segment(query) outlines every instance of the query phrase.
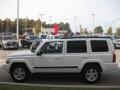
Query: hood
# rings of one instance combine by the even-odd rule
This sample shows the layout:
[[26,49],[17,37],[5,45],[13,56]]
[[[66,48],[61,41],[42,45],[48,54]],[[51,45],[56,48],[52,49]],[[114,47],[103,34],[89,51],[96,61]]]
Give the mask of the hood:
[[12,53],[8,55],[7,56],[7,57],[11,57],[22,56],[31,56],[35,53],[30,52],[32,51],[27,50],[23,50],[21,51],[17,51]]

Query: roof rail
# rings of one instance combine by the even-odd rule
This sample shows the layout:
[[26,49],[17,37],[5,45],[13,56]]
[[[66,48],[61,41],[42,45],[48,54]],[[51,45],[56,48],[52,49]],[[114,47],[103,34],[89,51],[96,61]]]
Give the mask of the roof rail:
[[71,36],[69,37],[64,37],[61,39],[69,39],[82,38],[108,38],[112,39],[112,37],[108,36]]

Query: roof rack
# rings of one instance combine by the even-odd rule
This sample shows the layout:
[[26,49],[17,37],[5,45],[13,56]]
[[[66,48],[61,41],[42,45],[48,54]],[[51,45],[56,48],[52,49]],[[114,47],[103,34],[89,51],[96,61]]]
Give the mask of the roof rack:
[[64,37],[61,39],[69,39],[82,38],[107,38],[112,39],[112,37],[108,36],[71,36],[69,37]]

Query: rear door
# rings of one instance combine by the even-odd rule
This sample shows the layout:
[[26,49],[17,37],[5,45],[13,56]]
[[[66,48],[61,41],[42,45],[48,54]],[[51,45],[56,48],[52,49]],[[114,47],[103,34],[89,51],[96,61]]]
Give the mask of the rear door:
[[76,72],[74,73],[79,72],[80,72],[79,65],[80,67],[80,64],[82,61],[87,59],[89,55],[88,52],[87,48],[87,44],[86,40],[69,40],[67,41],[66,42],[66,51],[64,52],[66,52],[64,56],[64,71],[65,73],[70,72]]
[[[112,61],[113,56],[113,52],[111,52],[115,50],[111,50],[114,48],[112,46],[112,49],[110,45],[114,45],[112,43],[108,43],[107,40],[102,39],[104,40],[99,39],[101,40],[90,40],[90,45],[91,45],[90,49],[91,47],[90,59],[94,59],[102,61],[104,63],[111,63]],[[110,47],[109,48],[109,46],[110,46]]]

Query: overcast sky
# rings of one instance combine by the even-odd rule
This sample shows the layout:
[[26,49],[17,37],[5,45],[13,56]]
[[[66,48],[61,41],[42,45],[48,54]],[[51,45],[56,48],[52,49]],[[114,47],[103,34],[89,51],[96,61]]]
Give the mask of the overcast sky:
[[[31,18],[36,20],[37,19],[41,16],[39,16],[40,13],[44,14],[42,20],[43,18],[43,21],[54,23],[57,22],[69,22],[71,25],[72,30],[75,31],[75,27],[77,32],[79,29],[79,25],[83,25],[82,26],[87,28],[88,30],[92,30],[93,26],[92,13],[94,13],[95,22],[95,26],[99,25],[103,26],[104,29],[108,27],[107,26],[111,25],[114,27],[118,26],[120,22],[120,0],[19,0],[20,2],[20,18],[26,18],[26,17],[31,19]],[[17,6],[17,0],[0,0],[0,18],[3,19],[8,18],[15,19],[17,16],[16,10]],[[76,16],[76,21],[75,19]],[[51,15],[51,19],[50,17]]]

